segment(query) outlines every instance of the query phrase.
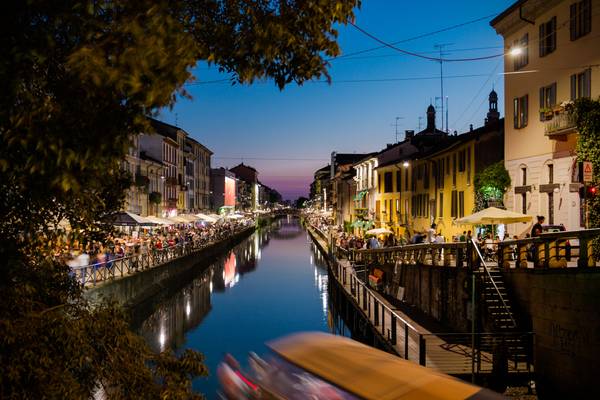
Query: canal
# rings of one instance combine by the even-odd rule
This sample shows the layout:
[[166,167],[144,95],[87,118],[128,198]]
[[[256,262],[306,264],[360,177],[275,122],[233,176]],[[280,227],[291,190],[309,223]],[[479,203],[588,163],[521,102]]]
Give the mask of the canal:
[[244,365],[249,351],[254,351],[259,354],[266,352],[265,342],[293,332],[304,331],[322,331],[343,334],[348,333],[346,328],[330,311],[328,292],[328,278],[326,265],[297,218],[287,216],[278,220],[269,227],[256,232],[208,267],[201,267],[193,279],[181,283],[176,287],[167,288],[159,303],[133,311],[136,328],[154,350],[161,351],[171,347],[176,353],[188,348],[202,352],[210,372],[210,377],[196,379],[193,384],[194,390],[202,393],[208,398],[215,398],[218,386],[216,367],[226,353],[230,353]]

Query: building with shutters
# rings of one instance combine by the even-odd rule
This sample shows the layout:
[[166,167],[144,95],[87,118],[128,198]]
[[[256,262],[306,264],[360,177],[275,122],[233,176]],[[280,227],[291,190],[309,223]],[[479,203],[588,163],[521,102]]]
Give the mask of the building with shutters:
[[[600,94],[600,0],[519,0],[491,21],[492,27],[504,38],[505,58],[504,84],[505,90],[505,165],[511,177],[512,183],[505,198],[505,204],[508,209],[532,215],[542,215],[546,217],[546,224],[562,224],[569,230],[576,230],[583,226],[582,200],[579,195],[578,172],[576,166],[577,130],[569,112],[570,102],[582,97],[598,98]],[[511,234],[521,234],[526,228],[514,224],[509,227]]]

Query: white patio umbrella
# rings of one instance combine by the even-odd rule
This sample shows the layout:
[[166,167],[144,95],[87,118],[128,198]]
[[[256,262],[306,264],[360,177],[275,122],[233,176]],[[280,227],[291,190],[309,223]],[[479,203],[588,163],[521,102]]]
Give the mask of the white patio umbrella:
[[454,221],[455,224],[464,225],[466,224],[471,225],[482,225],[484,224],[489,225],[506,224],[522,222],[530,222],[533,218],[532,216],[515,212],[501,209],[494,207],[490,207],[480,211],[471,215],[458,219]]
[[371,229],[367,231],[366,230],[366,234],[373,235],[390,234],[394,233],[388,229],[382,228],[374,228],[376,229]]
[[470,215],[456,220],[452,223],[460,225],[492,225],[492,232],[494,232],[494,226],[500,224],[508,224],[522,222],[526,223],[531,221],[533,217],[529,215],[501,209],[494,207],[490,207]]

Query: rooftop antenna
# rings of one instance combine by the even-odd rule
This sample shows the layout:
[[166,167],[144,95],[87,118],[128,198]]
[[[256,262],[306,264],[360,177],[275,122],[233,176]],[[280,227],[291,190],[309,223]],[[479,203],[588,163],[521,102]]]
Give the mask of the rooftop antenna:
[[418,129],[419,133],[421,131],[422,121],[423,117],[421,116],[419,116],[418,119]]
[[405,118],[397,116],[395,119],[395,123],[390,125],[394,127],[395,127],[395,143],[399,142],[398,141],[398,134],[399,134],[398,130],[398,126],[402,124],[399,124],[399,120]]
[[175,113],[175,125],[177,128],[178,124],[178,113]]
[[441,121],[442,123],[441,130],[444,131],[444,96],[443,73],[443,56],[448,54],[443,52],[443,48],[452,45],[452,43],[445,43],[441,44],[437,44],[433,46],[439,50],[440,75],[441,98]]

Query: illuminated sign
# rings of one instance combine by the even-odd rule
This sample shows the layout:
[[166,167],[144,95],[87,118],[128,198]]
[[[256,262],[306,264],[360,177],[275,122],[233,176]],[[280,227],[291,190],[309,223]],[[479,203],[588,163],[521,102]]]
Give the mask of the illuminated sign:
[[235,180],[229,177],[225,177],[224,200],[224,206],[235,206],[236,195]]

